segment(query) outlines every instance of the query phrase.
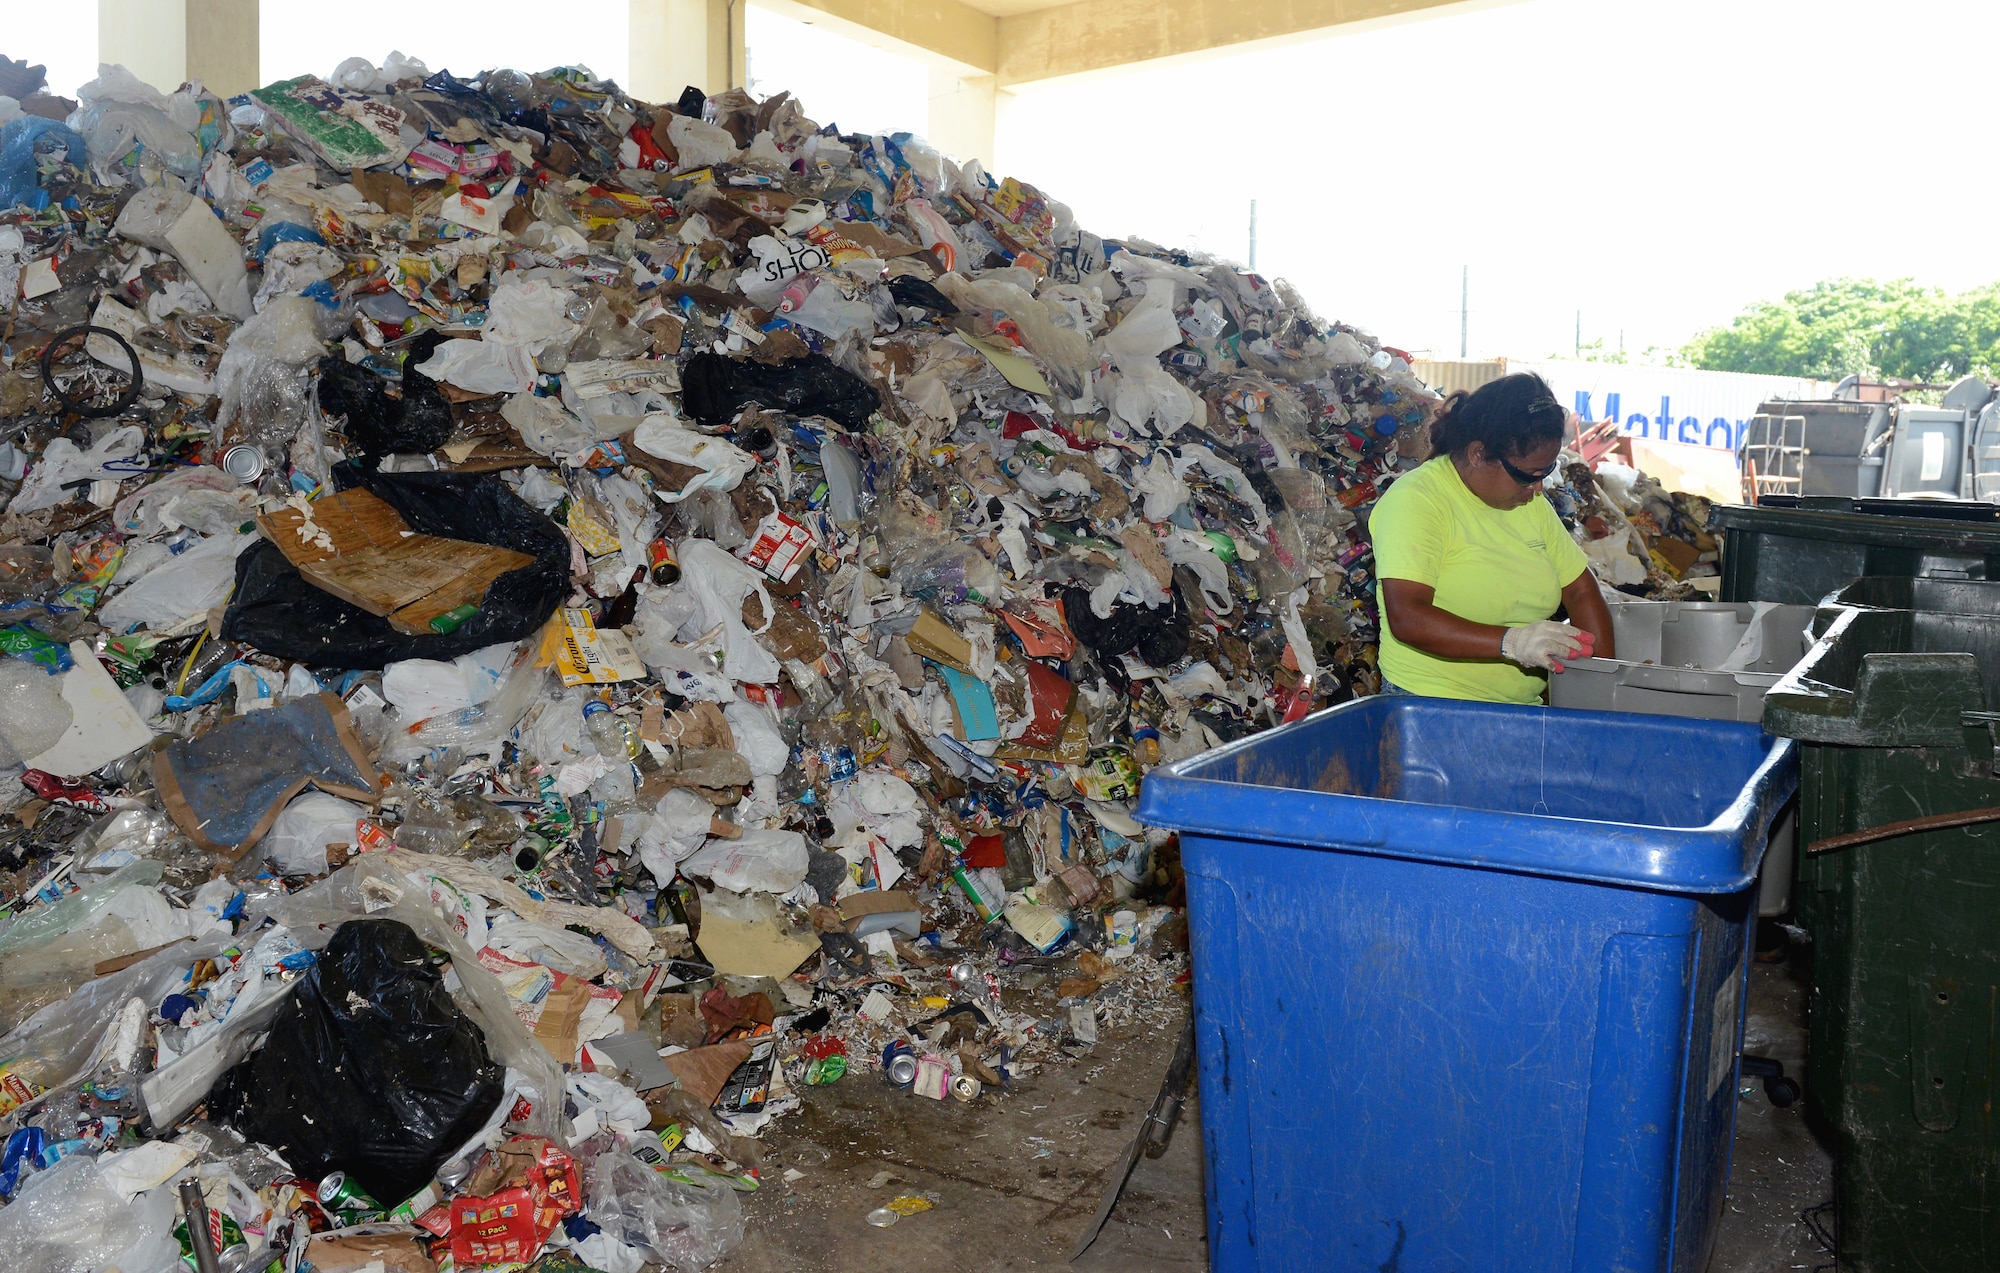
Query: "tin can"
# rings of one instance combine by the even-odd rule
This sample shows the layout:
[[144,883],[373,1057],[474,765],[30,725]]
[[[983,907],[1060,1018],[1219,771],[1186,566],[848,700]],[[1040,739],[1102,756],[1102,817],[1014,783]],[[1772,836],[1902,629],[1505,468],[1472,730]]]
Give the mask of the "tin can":
[[649,573],[653,584],[670,585],[679,581],[682,572],[672,545],[666,538],[662,537],[649,544],[647,551]]
[[428,625],[432,632],[441,635],[450,634],[479,612],[476,605],[466,603],[453,608],[432,618]]
[[918,1066],[918,1059],[911,1044],[901,1041],[895,1041],[885,1046],[882,1056],[883,1072],[892,1086],[902,1089],[910,1088],[914,1084]]
[[227,449],[220,462],[223,470],[244,484],[254,483],[263,476],[266,466],[265,457],[259,449],[253,446],[240,444]]
[[955,1076],[951,1083],[951,1090],[954,1097],[961,1101],[973,1101],[981,1094],[982,1086],[980,1080],[968,1075]]
[[325,1206],[336,1211],[380,1211],[380,1205],[368,1195],[342,1171],[337,1170],[328,1173],[321,1181],[317,1190],[319,1201]]

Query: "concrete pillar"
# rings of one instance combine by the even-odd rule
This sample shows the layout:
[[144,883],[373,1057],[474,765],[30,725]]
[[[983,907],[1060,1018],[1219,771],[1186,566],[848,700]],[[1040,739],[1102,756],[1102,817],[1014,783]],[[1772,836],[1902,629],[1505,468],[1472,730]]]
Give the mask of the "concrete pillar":
[[98,0],[98,60],[102,63],[123,65],[142,80],[163,92],[173,92],[185,80],[187,65],[186,0]]
[[185,81],[198,78],[211,91],[225,97],[259,87],[259,0],[97,0],[99,61],[124,65],[146,83],[170,93]]
[[934,64],[929,73],[929,124],[925,139],[944,154],[960,162],[977,158],[990,172],[994,161],[998,92],[996,76],[989,74],[966,75],[951,67]]
[[261,87],[260,64],[260,0],[186,0],[186,76],[191,79],[199,79],[211,91],[225,98]]
[[746,0],[627,0],[630,54],[627,91],[641,100],[672,103],[691,84],[711,95],[743,84],[746,77],[744,26]]

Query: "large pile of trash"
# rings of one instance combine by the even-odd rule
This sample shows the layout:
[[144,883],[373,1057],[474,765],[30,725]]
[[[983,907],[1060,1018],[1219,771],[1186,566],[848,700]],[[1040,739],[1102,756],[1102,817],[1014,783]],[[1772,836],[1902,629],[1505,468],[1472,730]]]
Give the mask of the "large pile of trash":
[[1383,482],[1421,457],[1435,395],[1370,335],[1318,320],[1288,288],[1203,256],[1095,236],[1035,187],[950,161],[911,135],[846,135],[742,90],[647,105],[576,69],[457,78],[394,55],[221,100],[194,84],[164,95],[116,66],[62,100],[25,64],[0,66],[0,285],[10,304],[0,374],[0,889],[0,1250],[50,1269],[340,1269],[705,1267],[742,1237],[739,1192],[759,1185],[757,1134],[812,1086],[865,1070],[939,1101],[1000,1099],[1024,1073],[1088,1054],[1101,1026],[1174,1004],[1187,974],[1176,847],[1129,812],[1146,769],[1379,687],[1366,515]]

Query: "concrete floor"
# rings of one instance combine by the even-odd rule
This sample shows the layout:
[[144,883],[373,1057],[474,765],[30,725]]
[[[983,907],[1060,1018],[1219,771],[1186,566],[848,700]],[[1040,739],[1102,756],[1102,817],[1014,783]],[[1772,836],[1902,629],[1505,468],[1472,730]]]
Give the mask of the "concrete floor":
[[[938,1103],[890,1088],[871,1073],[805,1092],[805,1111],[776,1125],[764,1137],[767,1185],[745,1199],[746,1241],[717,1268],[737,1273],[800,1269],[839,1273],[878,1273],[891,1269],[1003,1270],[1064,1267],[1080,1232],[1097,1209],[1109,1167],[1118,1160],[1155,1098],[1179,1034],[1171,1006],[1163,1029],[1104,1030],[1093,1056],[1077,1068],[1047,1068],[1021,1080],[1014,1095],[998,1101]],[[1165,1156],[1139,1163],[1118,1207],[1090,1252],[1073,1266],[1080,1273],[1122,1273],[1207,1269],[1198,1110],[1190,1105]],[[871,1228],[864,1217],[900,1195],[935,1196],[936,1206],[887,1228]],[[787,1167],[804,1173],[796,1182],[783,1181]]]
[[[892,1090],[869,1074],[806,1093],[803,1114],[783,1120],[764,1137],[768,1185],[745,1199],[748,1237],[720,1268],[735,1273],[807,1268],[835,1273],[879,1273],[886,1269],[1007,1270],[1064,1266],[1080,1231],[1094,1213],[1107,1177],[1155,1096],[1178,1034],[1170,1009],[1157,1027],[1107,1031],[1089,1062],[1074,1069],[1050,1068],[1023,1079],[1016,1094],[999,1102],[937,1103]],[[1754,1079],[1740,1101],[1730,1194],[1709,1273],[1772,1273],[1835,1267],[1807,1214],[1831,1199],[1831,1159],[1795,1107],[1775,1109]],[[1140,1162],[1097,1244],[1073,1266],[1080,1273],[1203,1270],[1207,1267],[1198,1111],[1191,1102],[1166,1156]],[[1792,1075],[1803,1074],[1805,985],[1796,961],[1753,968],[1746,1050],[1783,1059]],[[865,1223],[867,1212],[905,1194],[935,1196],[935,1208],[879,1229]],[[794,1183],[782,1180],[788,1167],[803,1173]]]

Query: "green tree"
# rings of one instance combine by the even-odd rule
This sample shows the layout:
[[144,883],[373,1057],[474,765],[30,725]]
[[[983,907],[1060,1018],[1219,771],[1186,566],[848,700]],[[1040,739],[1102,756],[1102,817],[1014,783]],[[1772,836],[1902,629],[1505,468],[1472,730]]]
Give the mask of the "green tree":
[[1837,380],[1851,374],[1942,381],[2000,365],[2000,283],[1953,294],[1908,280],[1835,279],[1749,306],[1729,324],[1699,333],[1681,352],[1688,365],[1699,368]]

